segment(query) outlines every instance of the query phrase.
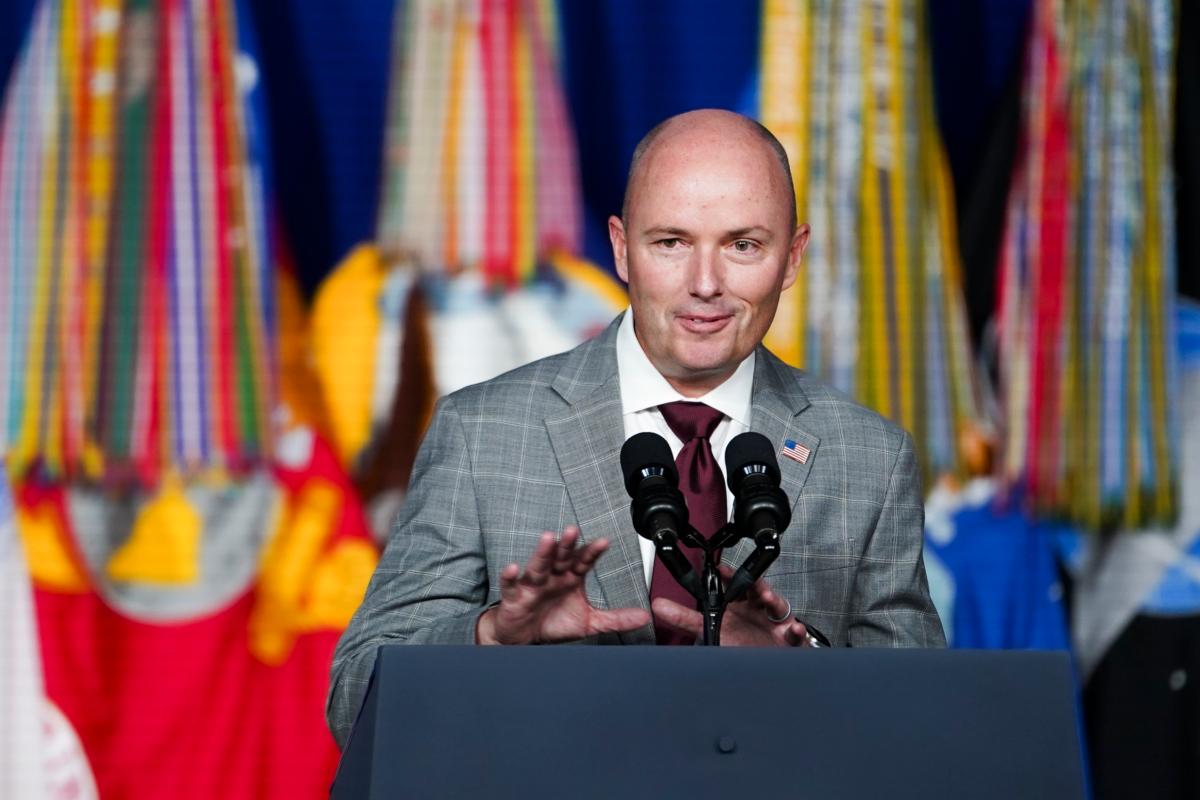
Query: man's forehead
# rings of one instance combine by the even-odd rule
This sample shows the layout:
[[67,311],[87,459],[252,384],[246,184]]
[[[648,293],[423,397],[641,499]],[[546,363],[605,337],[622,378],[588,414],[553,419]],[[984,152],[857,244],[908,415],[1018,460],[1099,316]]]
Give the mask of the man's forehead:
[[[648,206],[656,208],[696,197],[689,189],[700,184],[710,190],[723,184],[741,202],[761,208],[764,203],[772,209],[759,215],[762,219],[747,217],[738,223],[745,226],[774,222],[776,203],[791,227],[795,224],[795,202],[787,154],[770,132],[749,118],[727,111],[708,109],[682,114],[661,123],[639,143],[632,162],[622,212],[626,224],[630,223],[636,207],[640,214]],[[641,227],[662,224],[671,220],[642,220]],[[722,192],[709,191],[715,202]]]
[[641,189],[685,190],[699,183],[724,185],[734,189],[749,181],[760,186],[767,181],[773,184],[781,182],[780,170],[771,155],[755,144],[742,141],[704,138],[700,140],[678,140],[674,146],[668,142],[648,153],[639,175],[634,176]]
[[787,190],[770,157],[763,158],[751,153],[726,151],[684,151],[664,153],[645,166],[632,189],[630,216],[642,217],[636,223],[638,227],[668,227],[685,228],[710,213],[718,213],[723,227],[730,229],[765,227],[777,222],[777,213],[787,214],[791,210]]
[[701,187],[712,187],[727,191],[743,191],[782,186],[782,176],[770,157],[746,148],[728,146],[705,149],[692,148],[661,152],[648,161],[638,178],[640,190],[656,190],[668,193],[689,191]]
[[647,150],[643,157],[643,168],[648,171],[660,170],[666,165],[684,165],[696,170],[713,163],[742,162],[745,166],[771,165],[774,158],[769,145],[747,129],[726,124],[718,126],[703,126],[697,129],[689,129],[680,124],[663,131]]

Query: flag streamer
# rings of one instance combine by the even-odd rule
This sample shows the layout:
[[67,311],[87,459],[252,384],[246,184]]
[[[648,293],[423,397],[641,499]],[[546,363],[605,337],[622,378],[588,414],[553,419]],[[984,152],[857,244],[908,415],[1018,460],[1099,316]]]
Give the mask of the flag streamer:
[[1172,117],[1171,103],[1176,5],[1172,0],[1090,0],[1076,3],[1037,0],[1026,66],[1021,143],[1011,187],[1000,265],[999,319],[1002,393],[1006,427],[1002,471],[1009,483],[1022,485],[1035,511],[1071,519],[1094,529],[1171,523],[1178,509],[1178,413],[1174,403],[1177,356],[1173,326],[1175,271],[1173,184],[1170,164]]
[[274,328],[264,203],[262,152],[253,139],[248,99],[252,86],[239,82],[237,25],[231,1],[222,0],[46,0],[40,4],[5,97],[0,126],[0,364],[0,446],[15,477],[37,466],[47,478],[84,478],[155,485],[166,472],[183,476],[243,473],[270,456],[268,417],[273,395]]
[[986,459],[977,455],[984,428],[964,309],[950,177],[934,116],[924,3],[919,0],[875,0],[865,3],[839,3],[832,0],[765,0],[761,46],[761,121],[779,137],[791,160],[799,219],[813,226],[801,280],[781,298],[780,309],[766,342],[787,361],[816,373],[913,432],[927,477],[945,473],[961,475],[986,469]]
[[398,8],[393,39],[393,79],[386,136],[384,182],[377,231],[378,245],[390,260],[450,274],[479,270],[492,288],[510,288],[533,281],[554,252],[578,253],[582,228],[577,158],[565,100],[557,74],[558,55],[554,0],[415,0]]

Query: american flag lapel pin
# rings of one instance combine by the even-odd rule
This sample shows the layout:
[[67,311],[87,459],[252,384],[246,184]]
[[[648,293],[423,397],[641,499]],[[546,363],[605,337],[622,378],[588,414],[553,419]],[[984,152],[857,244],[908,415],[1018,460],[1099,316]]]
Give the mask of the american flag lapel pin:
[[810,454],[809,448],[793,440],[787,439],[780,451],[781,455],[796,461],[802,464],[806,463]]

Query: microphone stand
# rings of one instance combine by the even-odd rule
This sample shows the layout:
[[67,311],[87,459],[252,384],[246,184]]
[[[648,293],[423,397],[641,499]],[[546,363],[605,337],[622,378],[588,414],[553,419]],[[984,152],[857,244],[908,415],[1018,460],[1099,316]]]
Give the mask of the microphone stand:
[[703,646],[720,646],[720,628],[726,606],[724,588],[717,568],[716,549],[705,551],[702,579],[704,584],[700,607],[704,622],[702,642]]
[[704,554],[700,590],[693,593],[697,601],[697,608],[703,615],[702,646],[719,646],[721,625],[726,606],[726,598],[725,587],[718,570],[719,562],[717,555],[722,548],[734,544],[739,538],[733,523],[727,523],[710,539],[706,539],[690,526],[688,532],[680,538],[688,545],[702,550]]
[[[689,525],[688,531],[679,538],[689,546],[702,550],[704,554],[700,588],[689,591],[697,600],[697,608],[703,615],[702,646],[719,646],[721,625],[729,596],[718,571],[719,563],[717,554],[721,549],[731,546],[745,536],[737,531],[732,521],[721,528],[712,538],[706,539]],[[778,554],[777,536],[769,541],[756,541],[756,548],[736,573],[733,583],[738,584],[739,596],[756,580],[762,575]]]

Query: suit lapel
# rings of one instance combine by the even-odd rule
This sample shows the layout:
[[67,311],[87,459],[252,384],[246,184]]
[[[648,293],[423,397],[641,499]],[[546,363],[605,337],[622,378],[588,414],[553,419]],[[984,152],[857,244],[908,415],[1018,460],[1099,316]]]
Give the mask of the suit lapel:
[[[793,371],[760,345],[757,351],[754,381],[752,392],[751,430],[762,434],[771,442],[778,459],[781,476],[781,486],[789,498],[793,514],[801,492],[808,478],[812,465],[817,457],[820,439],[800,426],[798,417],[810,404],[795,378]],[[721,561],[735,567],[740,566],[755,548],[751,540],[743,540],[723,553]],[[809,451],[804,462],[782,455],[781,451],[789,440]]]
[[[595,586],[589,585],[589,599],[598,606],[611,608],[632,607],[650,608],[639,544],[629,516],[629,498],[624,486],[620,465],[620,451],[625,439],[614,345],[619,317],[604,333],[572,352],[552,385],[568,403],[568,409],[547,417],[545,425],[585,543],[606,537],[612,544],[595,569]],[[625,643],[653,643],[652,629],[648,627],[620,635]]]

